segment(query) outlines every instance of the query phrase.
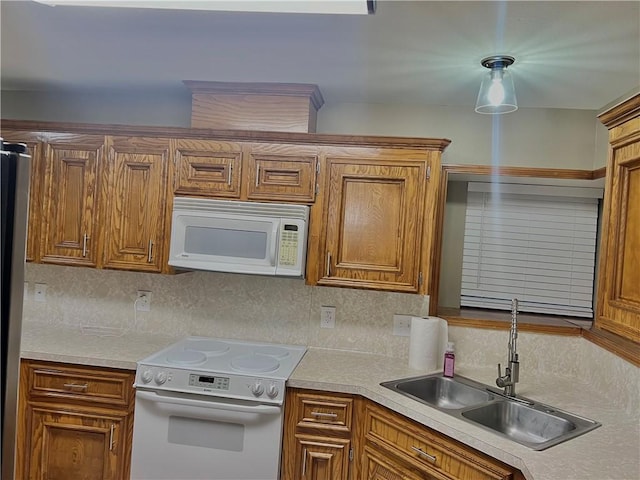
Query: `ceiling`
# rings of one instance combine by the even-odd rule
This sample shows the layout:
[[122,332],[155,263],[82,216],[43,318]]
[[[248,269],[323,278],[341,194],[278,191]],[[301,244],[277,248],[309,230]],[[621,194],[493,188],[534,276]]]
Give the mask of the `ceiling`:
[[187,90],[181,80],[307,83],[318,84],[326,102],[347,102],[473,106],[485,68],[479,64],[482,57],[505,53],[517,59],[511,70],[520,107],[565,108],[597,110],[640,85],[640,1],[529,2],[525,1],[488,2],[480,1],[379,1],[375,16],[209,12],[50,6],[30,1],[1,1],[1,85],[3,90],[111,89],[173,91]]

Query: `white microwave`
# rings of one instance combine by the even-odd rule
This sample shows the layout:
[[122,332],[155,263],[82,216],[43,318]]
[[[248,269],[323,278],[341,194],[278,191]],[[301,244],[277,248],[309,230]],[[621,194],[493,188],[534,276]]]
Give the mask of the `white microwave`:
[[182,269],[293,277],[303,277],[305,269],[309,207],[302,205],[245,202],[183,197],[175,197],[173,205],[169,265]]

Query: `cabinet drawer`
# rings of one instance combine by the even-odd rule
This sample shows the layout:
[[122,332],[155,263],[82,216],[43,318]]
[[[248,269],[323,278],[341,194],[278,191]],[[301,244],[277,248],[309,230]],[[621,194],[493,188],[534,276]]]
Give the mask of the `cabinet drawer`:
[[335,432],[351,432],[352,424],[353,398],[348,396],[328,395],[323,395],[308,393],[300,393],[296,396],[297,426],[325,430]]
[[369,403],[366,410],[365,427],[367,441],[372,443],[395,455],[417,471],[438,476],[479,480],[507,480],[513,478],[513,471],[502,464],[463,445],[433,431],[408,420],[403,417],[384,410]]
[[99,370],[94,368],[88,369],[57,364],[31,363],[28,365],[29,387],[30,398],[42,397],[75,399],[79,401],[90,401],[94,403],[104,403],[111,407],[116,406],[127,407],[132,396],[133,373]]

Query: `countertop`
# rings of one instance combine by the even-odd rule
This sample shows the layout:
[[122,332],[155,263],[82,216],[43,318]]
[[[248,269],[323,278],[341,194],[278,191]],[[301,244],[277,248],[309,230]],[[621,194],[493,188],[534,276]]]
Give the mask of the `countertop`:
[[[380,386],[380,382],[428,373],[410,369],[405,360],[371,354],[310,348],[289,380],[288,385],[292,387],[357,394],[372,400],[521,470],[528,480],[636,480],[640,478],[640,412],[632,416],[611,405],[606,396],[589,385],[568,377],[563,378],[540,375],[522,374],[518,389],[519,395],[601,422],[602,426],[581,436],[543,451],[534,451]],[[79,329],[56,326],[30,326],[23,329],[21,352],[23,358],[135,370],[137,361],[178,340],[169,336],[128,333],[121,336],[100,336],[83,334]],[[455,373],[488,384],[493,384],[496,374],[494,368],[458,368]]]

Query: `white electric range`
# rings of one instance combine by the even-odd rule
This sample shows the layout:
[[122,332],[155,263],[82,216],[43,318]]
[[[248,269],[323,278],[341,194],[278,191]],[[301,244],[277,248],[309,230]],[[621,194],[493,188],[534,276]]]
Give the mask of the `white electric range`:
[[286,381],[306,352],[304,346],[200,337],[188,337],[138,362],[135,384],[136,389],[131,480],[219,480],[277,480],[279,475],[283,420],[283,406]]

